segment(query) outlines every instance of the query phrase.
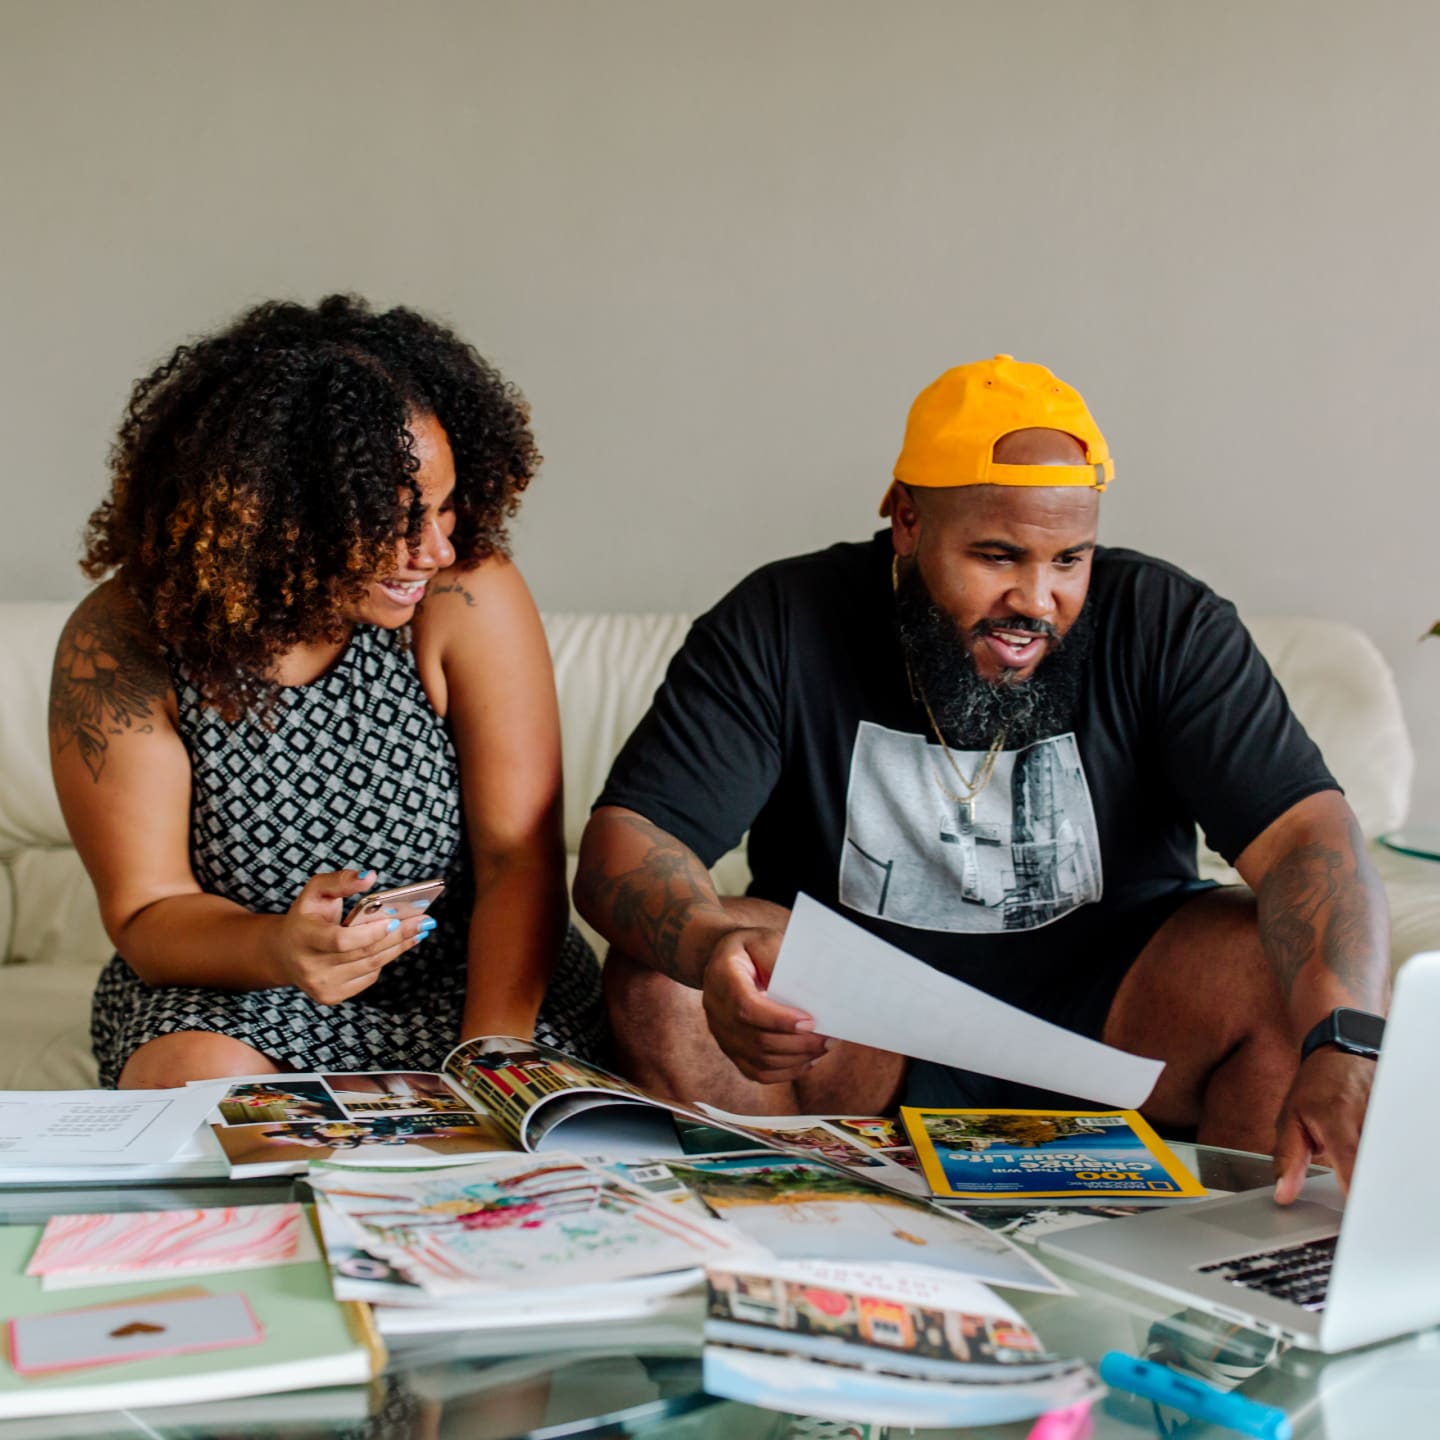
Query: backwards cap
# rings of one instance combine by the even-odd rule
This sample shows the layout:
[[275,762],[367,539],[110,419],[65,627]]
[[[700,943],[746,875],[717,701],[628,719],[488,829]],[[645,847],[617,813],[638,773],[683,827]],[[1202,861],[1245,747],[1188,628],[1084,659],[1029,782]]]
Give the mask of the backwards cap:
[[[919,488],[941,488],[982,484],[1033,486],[1087,486],[1103,491],[1113,478],[1113,462],[1105,440],[1080,394],[1041,365],[1024,363],[1002,354],[991,359],[951,368],[920,393],[910,409],[903,446],[894,468],[894,480]],[[1087,464],[1073,466],[996,464],[992,458],[996,441],[1015,430],[1044,427],[1068,433],[1084,446]],[[893,488],[887,490],[879,513],[885,517],[891,510]]]

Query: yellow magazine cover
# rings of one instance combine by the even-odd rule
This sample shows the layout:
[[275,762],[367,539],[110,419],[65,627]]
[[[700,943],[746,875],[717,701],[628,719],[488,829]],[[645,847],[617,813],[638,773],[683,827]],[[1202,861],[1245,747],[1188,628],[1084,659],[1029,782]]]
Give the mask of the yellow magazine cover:
[[1102,1201],[1111,1199],[1164,1200],[1205,1197],[1206,1191],[1136,1111],[1061,1111],[1019,1109],[927,1109],[902,1106],[900,1113],[933,1194],[944,1199],[1023,1201],[1032,1200]]

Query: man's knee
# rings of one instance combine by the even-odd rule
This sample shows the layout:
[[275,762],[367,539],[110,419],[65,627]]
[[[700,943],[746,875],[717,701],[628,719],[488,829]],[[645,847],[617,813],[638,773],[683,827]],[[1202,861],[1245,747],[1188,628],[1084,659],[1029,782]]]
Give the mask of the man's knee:
[[632,1030],[671,1020],[679,1022],[694,1015],[704,1020],[701,993],[641,963],[612,947],[607,954],[602,969],[602,987],[612,1026]]
[[138,1047],[127,1060],[118,1080],[118,1088],[170,1088],[195,1081],[280,1072],[280,1067],[256,1049],[226,1035],[197,1031],[182,1031],[161,1036]]
[[1208,1041],[1211,1048],[1226,1049],[1258,1034],[1285,1031],[1286,1002],[1262,944],[1254,896],[1238,886],[1200,893],[1176,909],[1149,940],[1119,986],[1103,1032],[1107,1042],[1135,1049],[1142,1036],[1191,1031],[1195,1041]]

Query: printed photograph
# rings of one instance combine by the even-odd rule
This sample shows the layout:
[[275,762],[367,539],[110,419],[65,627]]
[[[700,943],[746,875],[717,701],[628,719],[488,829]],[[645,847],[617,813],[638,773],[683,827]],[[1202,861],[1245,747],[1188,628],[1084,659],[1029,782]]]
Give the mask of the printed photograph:
[[923,1175],[923,1168],[914,1149],[909,1146],[901,1145],[878,1152],[886,1159],[892,1163],[900,1166],[917,1175]]
[[836,1116],[827,1118],[831,1124],[865,1144],[874,1148],[885,1150],[907,1145],[907,1138],[898,1120],[891,1117]]
[[242,1082],[230,1087],[218,1107],[224,1124],[228,1126],[246,1126],[261,1122],[343,1121],[347,1116],[329,1090],[317,1079],[299,1079],[278,1077],[274,1082]]
[[797,1127],[775,1127],[751,1126],[747,1128],[751,1134],[773,1143],[807,1151],[826,1161],[848,1167],[883,1167],[884,1161],[870,1148],[821,1126]]
[[406,1148],[420,1156],[465,1156],[513,1148],[490,1117],[467,1113],[450,1115],[384,1115],[366,1119],[348,1119],[234,1127],[217,1132],[223,1149],[233,1166],[322,1159],[337,1154],[360,1161],[368,1151],[378,1162],[400,1164]]
[[[988,787],[971,801],[950,802],[936,783],[937,767],[946,764],[938,748],[923,737],[861,722],[853,748],[847,799],[847,822],[839,875],[839,900],[848,908],[915,928],[962,933],[992,933],[1040,928],[1101,897],[1102,883],[1098,833],[1086,775],[1074,734],[1059,735],[998,757]],[[955,757],[970,774],[985,757],[968,751]]]
[[353,1117],[364,1117],[387,1113],[430,1112],[469,1112],[473,1109],[439,1075],[421,1072],[385,1072],[369,1074],[331,1074],[324,1077],[335,1097]]
[[967,1114],[924,1114],[924,1128],[936,1146],[980,1152],[994,1148],[1013,1149],[1037,1148],[1061,1141],[1082,1138],[1096,1142],[1115,1126],[1112,1117],[1091,1117],[1075,1115],[1013,1112],[988,1113],[972,1112]]

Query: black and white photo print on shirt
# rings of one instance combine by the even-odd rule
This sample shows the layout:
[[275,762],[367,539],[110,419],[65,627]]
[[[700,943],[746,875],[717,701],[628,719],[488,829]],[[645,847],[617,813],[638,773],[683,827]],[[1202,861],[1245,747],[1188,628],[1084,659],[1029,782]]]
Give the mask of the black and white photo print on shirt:
[[[895,731],[863,720],[857,728],[848,781],[845,836],[840,864],[839,900],[854,911],[918,929],[968,933],[992,933],[1038,929],[1101,897],[1102,877],[1097,827],[1088,784],[1074,734],[1067,733],[998,754],[988,783],[969,801],[945,751],[922,735]],[[953,757],[967,780],[982,770],[985,752],[954,752]]]

